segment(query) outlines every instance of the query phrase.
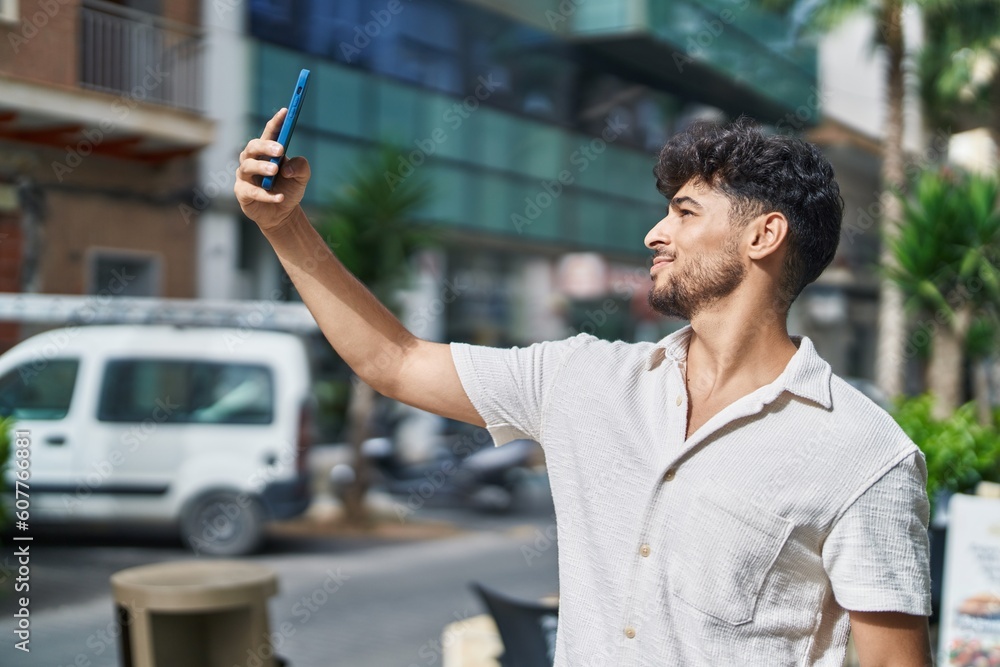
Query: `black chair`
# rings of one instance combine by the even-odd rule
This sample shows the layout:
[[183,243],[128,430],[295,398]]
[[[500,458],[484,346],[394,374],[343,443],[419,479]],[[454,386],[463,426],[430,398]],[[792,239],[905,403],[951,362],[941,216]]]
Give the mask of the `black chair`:
[[558,606],[541,603],[514,599],[484,587],[477,583],[471,583],[471,587],[479,595],[495,621],[504,647],[504,652],[500,659],[501,667],[552,667],[554,661]]

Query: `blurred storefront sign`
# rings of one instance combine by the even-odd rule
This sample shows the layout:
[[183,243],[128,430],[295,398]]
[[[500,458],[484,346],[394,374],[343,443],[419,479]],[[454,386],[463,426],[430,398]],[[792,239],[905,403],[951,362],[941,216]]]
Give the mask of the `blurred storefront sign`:
[[941,608],[941,631],[939,665],[951,667],[977,667],[981,665],[992,665],[1000,651],[1000,499],[954,494],[949,503],[949,527],[946,550],[944,584]]
[[557,270],[557,283],[561,292],[570,298],[582,300],[598,298],[608,292],[609,273],[606,260],[600,255],[595,253],[572,253],[564,256],[559,262]]

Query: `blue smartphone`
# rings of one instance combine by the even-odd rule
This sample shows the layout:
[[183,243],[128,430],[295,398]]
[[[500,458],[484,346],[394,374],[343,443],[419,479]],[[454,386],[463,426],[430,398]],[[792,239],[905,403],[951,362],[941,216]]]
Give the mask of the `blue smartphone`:
[[[304,99],[311,71],[303,68],[300,73],[288,107],[287,113],[276,141],[286,149],[281,157],[273,157],[269,160],[280,167],[288,148],[289,143]],[[269,175],[263,177],[261,187],[266,190],[271,190],[277,174],[273,176]]]

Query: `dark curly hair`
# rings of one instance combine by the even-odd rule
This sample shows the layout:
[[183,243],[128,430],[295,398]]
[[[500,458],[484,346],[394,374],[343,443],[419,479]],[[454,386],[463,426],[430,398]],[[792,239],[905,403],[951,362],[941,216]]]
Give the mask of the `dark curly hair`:
[[731,202],[731,223],[742,226],[761,213],[773,211],[782,213],[789,222],[788,247],[777,297],[788,307],[808,284],[814,281],[833,260],[839,241],[844,204],[832,167],[816,146],[798,139],[781,135],[766,135],[752,120],[742,117],[727,125],[699,121],[671,138],[661,151],[654,172],[658,191],[669,200],[690,180],[699,180],[725,194]]

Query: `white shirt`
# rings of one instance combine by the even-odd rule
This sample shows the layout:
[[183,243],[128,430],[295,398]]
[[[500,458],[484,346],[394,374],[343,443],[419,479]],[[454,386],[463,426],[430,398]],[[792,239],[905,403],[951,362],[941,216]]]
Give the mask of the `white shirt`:
[[555,665],[560,667],[657,665],[756,666],[810,665],[842,667],[849,629],[848,609],[930,615],[926,480],[923,455],[887,413],[832,372],[807,337],[792,336],[798,349],[778,379],[732,403],[686,438],[688,400],[684,371],[690,325],[656,343],[607,342],[585,334],[523,348],[501,349],[453,343],[451,349],[461,382],[498,445],[520,437],[537,440],[544,448],[557,518],[560,583],[560,604]]

